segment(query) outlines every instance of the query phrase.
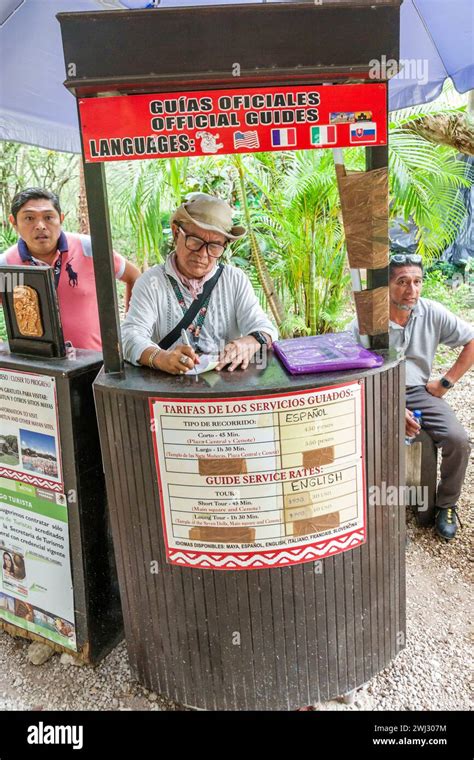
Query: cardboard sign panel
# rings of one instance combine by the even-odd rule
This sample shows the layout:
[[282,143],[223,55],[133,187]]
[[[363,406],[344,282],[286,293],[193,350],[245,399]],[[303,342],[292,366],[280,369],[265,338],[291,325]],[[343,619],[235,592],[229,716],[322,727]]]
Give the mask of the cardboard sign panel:
[[386,84],[368,84],[313,86],[290,86],[228,90],[182,92],[81,99],[79,103],[80,116],[86,161],[90,162],[211,155],[271,151],[382,145],[387,142],[386,103]]
[[161,499],[167,558],[170,563],[193,568],[223,570],[245,570],[284,566],[317,560],[355,548],[366,541],[363,427],[363,395],[360,381],[305,392],[204,401],[196,399],[150,398],[150,409],[153,422],[155,456]]

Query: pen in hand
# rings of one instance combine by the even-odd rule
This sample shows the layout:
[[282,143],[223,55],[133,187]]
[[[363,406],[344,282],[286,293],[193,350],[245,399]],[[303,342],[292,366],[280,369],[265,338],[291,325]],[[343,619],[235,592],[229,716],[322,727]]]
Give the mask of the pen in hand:
[[[181,337],[183,344],[191,348],[192,348],[189,338],[185,329],[181,329]],[[194,369],[190,372],[194,371],[197,381],[197,371],[195,367],[192,368]]]

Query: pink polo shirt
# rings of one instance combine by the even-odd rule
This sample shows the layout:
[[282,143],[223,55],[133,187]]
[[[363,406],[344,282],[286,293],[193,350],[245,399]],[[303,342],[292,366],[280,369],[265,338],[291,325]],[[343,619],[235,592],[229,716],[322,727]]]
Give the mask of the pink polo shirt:
[[[102,350],[92,253],[91,240],[89,236],[62,232],[58,242],[58,251],[54,264],[63,250],[62,263],[57,293],[64,337],[65,341],[69,341],[74,347],[98,351]],[[0,255],[0,264],[21,265],[31,263],[20,255],[18,243]],[[121,255],[114,252],[114,266],[116,279],[120,279],[124,273],[126,261]],[[20,244],[23,252],[27,251],[25,243],[21,239]]]

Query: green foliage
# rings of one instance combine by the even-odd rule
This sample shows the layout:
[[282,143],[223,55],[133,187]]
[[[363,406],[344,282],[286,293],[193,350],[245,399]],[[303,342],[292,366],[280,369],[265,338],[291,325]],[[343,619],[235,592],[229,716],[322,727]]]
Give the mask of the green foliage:
[[17,239],[17,235],[15,229],[8,223],[2,223],[0,226],[0,252],[7,249],[16,243]]
[[112,233],[115,247],[117,247],[117,239],[131,229],[133,234],[130,244],[133,248],[133,258],[141,269],[146,269],[149,265],[162,261],[163,233],[161,210],[162,187],[164,183],[164,171],[163,162],[155,161],[139,162],[136,167],[132,162],[107,167],[107,178],[110,200]]
[[461,266],[444,260],[436,260],[429,268],[425,269],[426,274],[430,274],[435,272],[439,272],[444,278],[448,279],[453,277],[454,275],[463,274],[465,270],[465,266]]
[[[418,251],[427,263],[431,261],[453,242],[466,215],[466,209],[459,191],[462,187],[469,187],[473,180],[468,175],[469,169],[466,164],[456,158],[456,152],[448,146],[435,144],[412,132],[404,129],[404,125],[411,120],[418,119],[430,111],[427,107],[419,107],[392,114],[389,141],[389,170],[391,205],[391,216],[402,216],[406,219],[411,217],[418,227]],[[438,106],[438,113],[449,113],[458,110],[447,108],[440,111]]]
[[[347,319],[350,300],[350,284],[332,152],[328,150],[288,151],[234,156],[211,156],[168,160],[117,162],[106,165],[113,246],[144,269],[164,259],[170,249],[169,216],[189,192],[203,191],[228,199],[253,233],[234,243],[228,260],[246,271],[263,306],[278,315],[280,331],[285,336],[320,333],[340,329]],[[466,164],[457,160],[455,151],[447,146],[433,144],[404,128],[406,123],[427,113],[448,113],[462,110],[434,103],[391,114],[389,147],[390,183],[390,215],[414,220],[418,227],[418,250],[429,265],[453,241],[465,216],[465,209],[458,191],[473,182],[473,176],[466,176]],[[61,193],[61,202],[66,215],[65,228],[77,230],[78,157],[10,143],[0,143],[0,200],[3,223],[0,227],[0,252],[14,243],[17,236],[6,222],[12,197],[20,188],[33,184],[44,186]],[[460,286],[456,291],[446,288],[443,277],[453,276],[448,264],[438,263],[433,271],[427,270],[423,294],[443,303],[455,312],[468,307],[468,286]],[[364,171],[366,154],[359,148],[344,149],[344,163],[348,171]],[[0,334],[4,334],[3,316],[0,312]]]
[[472,294],[469,285],[463,284],[454,289],[447,286],[443,273],[439,270],[435,270],[425,274],[423,281],[422,296],[438,302],[461,317],[469,318],[468,314],[472,301]]
[[279,328],[283,336],[321,333],[334,329],[335,321],[345,295],[344,288],[348,278],[341,222],[339,218],[338,196],[332,154],[326,151],[309,151],[290,154],[258,154],[244,159],[251,221],[269,272],[284,306],[285,317]]
[[7,336],[3,308],[0,308],[0,341],[7,341]]
[[36,147],[0,141],[0,209],[1,219],[6,222],[10,211],[11,202],[15,194],[26,187],[35,186],[51,190],[60,195],[61,204],[65,212],[67,229],[73,231],[77,230],[77,221],[76,206],[79,187],[79,157],[75,155],[56,152]]

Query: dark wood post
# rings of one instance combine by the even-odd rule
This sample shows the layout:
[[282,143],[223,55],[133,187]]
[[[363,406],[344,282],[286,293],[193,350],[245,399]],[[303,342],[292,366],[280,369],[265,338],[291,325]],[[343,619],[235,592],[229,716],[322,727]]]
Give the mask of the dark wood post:
[[[388,144],[383,146],[371,147],[366,147],[366,171],[388,167]],[[388,287],[389,273],[388,275],[388,266],[380,269],[367,269],[367,289],[370,290],[381,287]],[[389,344],[388,321],[387,324],[387,332],[373,336],[369,336],[371,348],[376,349],[388,349]]]

